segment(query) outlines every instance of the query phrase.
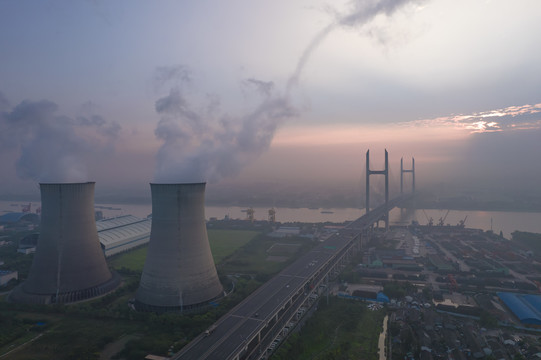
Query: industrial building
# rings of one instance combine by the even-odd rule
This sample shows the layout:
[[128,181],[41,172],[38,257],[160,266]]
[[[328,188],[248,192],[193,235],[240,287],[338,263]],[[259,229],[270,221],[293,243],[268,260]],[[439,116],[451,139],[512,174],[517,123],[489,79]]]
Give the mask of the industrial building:
[[110,272],[99,242],[94,215],[94,182],[83,183],[40,184],[42,210],[41,215],[41,231],[36,252],[27,280],[11,292],[8,301],[43,304],[58,303],[68,303],[83,300],[104,294],[116,288],[120,282],[120,277]]
[[[101,247],[106,257],[121,253],[142,245],[147,244],[150,238],[151,220],[147,218],[143,219],[130,215],[125,215],[117,217],[104,219],[95,222]],[[27,236],[21,240],[17,251],[24,254],[29,254],[35,252],[37,244],[39,240],[39,233],[34,233]]]
[[37,246],[37,245],[39,238],[39,233],[34,233],[26,236],[22,239],[20,240],[17,252],[20,253],[27,255],[33,253],[35,253]]
[[0,224],[11,224],[24,222],[29,223],[34,223],[34,224],[39,222],[39,217],[38,215],[34,213],[22,212],[9,212],[11,213],[7,213],[0,216]]
[[0,271],[0,287],[4,286],[8,284],[10,280],[17,280],[18,278],[18,273],[17,271],[1,270]]
[[541,296],[537,295],[506,292],[498,292],[497,295],[521,322],[521,323],[530,325],[541,326]]
[[172,311],[184,312],[189,311],[195,311],[206,306],[213,301],[223,296],[223,288],[219,280],[207,236],[204,205],[205,183],[193,184],[151,184],[152,204],[152,222],[150,239],[147,256],[141,278],[140,285],[136,293],[135,306],[138,310],[159,312]]
[[116,217],[100,220],[96,222],[99,240],[103,251],[106,257],[130,250],[135,247],[143,245],[149,242],[151,227],[151,221],[149,218],[143,219],[130,215]]
[[39,215],[35,213],[25,212],[10,212],[0,216],[0,225],[6,228],[33,229],[39,222]]
[[267,235],[271,237],[281,238],[293,236],[298,236],[300,233],[300,227],[282,226]]

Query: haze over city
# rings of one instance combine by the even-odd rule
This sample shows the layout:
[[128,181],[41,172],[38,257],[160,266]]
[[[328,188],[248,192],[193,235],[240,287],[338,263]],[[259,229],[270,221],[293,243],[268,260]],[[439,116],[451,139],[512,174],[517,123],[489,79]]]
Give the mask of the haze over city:
[[0,331],[0,357],[16,360],[37,359],[277,360],[294,359],[541,359],[541,165],[541,48],[540,0],[412,0],[264,1],[20,0],[0,2]]
[[309,2],[305,1],[259,3],[206,1],[190,4],[183,2],[24,1],[0,3],[0,29],[4,35],[0,41],[0,164],[0,196],[38,195],[37,182],[97,181],[97,195],[149,196],[148,183],[209,181],[209,196],[223,188],[229,193],[256,191],[257,186],[284,190],[285,184],[295,188],[357,188],[363,176],[364,154],[370,148],[375,167],[383,163],[383,149],[388,148],[395,177],[399,176],[399,160],[403,156],[407,164],[415,156],[420,188],[450,183],[471,189],[491,188],[510,193],[536,190],[541,171],[537,157],[541,149],[540,51],[536,39],[541,30],[537,17],[541,4],[536,1],[400,1]]

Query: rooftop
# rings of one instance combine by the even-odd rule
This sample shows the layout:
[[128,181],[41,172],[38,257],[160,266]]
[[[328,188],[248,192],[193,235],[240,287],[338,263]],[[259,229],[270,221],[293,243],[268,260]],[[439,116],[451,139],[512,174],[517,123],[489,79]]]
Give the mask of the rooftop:
[[500,298],[522,323],[536,325],[541,325],[541,296],[537,295],[523,294],[504,292],[498,292],[497,294]]
[[130,215],[114,218],[101,220],[96,222],[100,243],[107,248],[110,245],[126,239],[135,238],[143,236],[149,236],[151,227],[151,219],[143,219]]

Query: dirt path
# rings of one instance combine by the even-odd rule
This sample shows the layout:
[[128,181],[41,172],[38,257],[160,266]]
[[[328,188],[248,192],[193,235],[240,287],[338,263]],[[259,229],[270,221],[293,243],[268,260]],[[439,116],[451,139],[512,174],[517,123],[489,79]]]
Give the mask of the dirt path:
[[385,351],[386,339],[387,335],[388,315],[386,315],[383,321],[383,330],[379,337],[378,345],[379,353],[379,360],[386,360],[387,356]]
[[42,333],[35,336],[35,337],[16,347],[6,353],[2,355],[0,355],[0,358],[4,357],[11,353],[15,352],[32,342],[44,335],[44,333]]
[[124,335],[114,342],[107,345],[106,346],[101,353],[100,360],[110,360],[114,355],[123,350],[126,343],[132,340],[137,339],[141,337],[141,335],[131,334],[133,335]]

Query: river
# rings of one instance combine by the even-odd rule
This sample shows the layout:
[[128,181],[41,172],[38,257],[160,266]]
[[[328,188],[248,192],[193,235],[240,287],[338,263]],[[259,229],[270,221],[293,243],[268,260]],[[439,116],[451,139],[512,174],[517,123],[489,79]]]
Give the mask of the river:
[[[493,231],[497,233],[502,232],[507,239],[514,230],[541,233],[541,213],[518,212],[455,210],[450,211],[433,209],[417,210],[403,210],[396,208],[391,211],[390,218],[391,225],[403,225],[410,224],[413,219],[421,224],[427,224],[430,217],[436,225],[440,218],[445,218],[444,224],[456,225],[462,220],[466,219],[465,223],[467,227]],[[352,208],[328,208],[322,209],[294,208],[282,208],[276,207],[276,221],[283,222],[342,222],[356,219],[364,214],[364,210]],[[129,214],[144,218],[151,213],[151,204],[106,204],[98,203],[95,210],[101,210],[106,217],[110,217]],[[229,206],[206,206],[205,211],[207,218],[213,218],[222,219],[227,216],[232,219],[245,219],[247,207]],[[21,211],[22,206],[29,203],[18,202],[0,201],[0,215],[9,212]],[[254,216],[255,220],[267,220],[269,208],[254,207]],[[32,203],[32,211],[39,207],[40,203]]]

